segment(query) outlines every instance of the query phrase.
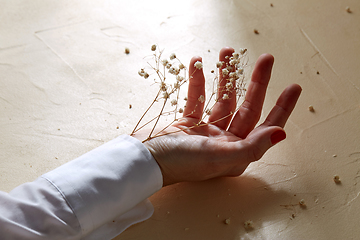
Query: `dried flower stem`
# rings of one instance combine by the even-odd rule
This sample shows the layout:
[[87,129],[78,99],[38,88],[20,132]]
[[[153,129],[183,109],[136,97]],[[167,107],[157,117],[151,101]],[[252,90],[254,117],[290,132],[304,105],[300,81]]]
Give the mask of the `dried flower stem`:
[[[215,121],[205,123],[205,119],[210,115],[216,103],[222,100],[236,98],[237,106],[235,112],[239,109],[238,104],[241,98],[244,94],[246,90],[244,81],[245,77],[243,73],[244,67],[247,66],[247,61],[243,61],[247,49],[241,49],[240,53],[235,53],[231,56],[227,56],[228,62],[217,62],[216,67],[222,71],[222,81],[227,81],[221,83],[218,81],[219,77],[217,73],[215,73],[212,92],[206,102],[199,121],[193,126],[173,131],[166,131],[174,122],[178,121],[177,112],[182,113],[183,109],[178,106],[180,98],[180,89],[193,75],[197,69],[203,69],[203,63],[198,61],[194,64],[195,70],[187,76],[187,69],[177,57],[175,53],[172,53],[169,58],[170,60],[162,58],[163,50],[157,50],[157,45],[152,45],[151,50],[155,52],[152,56],[155,64],[148,63],[149,68],[156,73],[157,79],[153,80],[160,86],[155,98],[137,123],[131,134],[132,135],[149,124],[154,122],[151,130],[147,138],[144,142],[156,137],[162,136],[178,132],[192,129],[196,127],[202,127],[222,120],[233,116],[234,111],[225,116]],[[153,118],[145,123],[140,125],[153,106],[159,101],[163,102],[159,113]],[[161,117],[170,115],[174,113],[174,119],[164,127],[160,131],[156,130],[161,118]],[[141,68],[138,74],[146,79],[151,75]],[[203,103],[206,99],[201,95],[197,101]],[[193,114],[195,110],[193,112],[183,117],[184,118]],[[170,107],[173,110],[166,110]],[[212,73],[216,72],[213,69]]]

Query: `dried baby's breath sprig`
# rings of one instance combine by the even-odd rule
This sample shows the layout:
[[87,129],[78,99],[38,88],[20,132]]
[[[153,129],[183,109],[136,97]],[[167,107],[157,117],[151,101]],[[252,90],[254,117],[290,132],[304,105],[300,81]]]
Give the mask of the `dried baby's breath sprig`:
[[[214,74],[213,83],[213,88],[209,98],[206,100],[203,94],[198,99],[198,104],[205,104],[198,123],[193,126],[183,129],[171,132],[165,130],[175,122],[182,118],[177,115],[184,112],[184,108],[180,107],[182,99],[187,100],[187,97],[180,96],[180,91],[182,86],[187,83],[194,73],[187,73],[187,68],[179,59],[175,53],[170,54],[169,58],[163,58],[163,50],[159,50],[158,46],[154,44],[151,47],[152,54],[151,59],[148,63],[149,69],[141,68],[137,73],[145,79],[155,75],[154,81],[160,87],[154,99],[139,120],[131,134],[132,135],[144,127],[152,124],[151,132],[143,142],[147,141],[153,138],[165,135],[211,124],[222,120],[232,116],[235,112],[230,112],[228,115],[214,121],[205,123],[205,121],[211,114],[215,104],[220,101],[236,98],[237,103],[246,91],[244,69],[247,65],[247,59],[246,55],[247,49],[241,49],[230,56],[225,57],[226,60],[217,62],[215,67],[219,69],[220,76],[213,70],[210,72]],[[149,120],[144,119],[153,107],[160,104],[160,112],[154,117]],[[159,131],[157,127],[160,120],[164,118],[168,120],[170,115],[173,115],[173,120]],[[203,69],[203,63],[198,61],[193,64],[196,69]],[[219,83],[219,79],[226,82]],[[237,104],[237,110],[240,104]],[[195,110],[189,114],[193,114]]]

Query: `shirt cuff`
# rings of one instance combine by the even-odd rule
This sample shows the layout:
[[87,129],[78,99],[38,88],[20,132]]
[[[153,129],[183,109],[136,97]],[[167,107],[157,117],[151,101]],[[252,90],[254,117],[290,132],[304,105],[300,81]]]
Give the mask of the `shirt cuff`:
[[[143,206],[137,210],[142,209],[137,215],[143,220],[151,216],[153,209],[151,204],[146,199],[159,190],[160,190],[163,184],[161,171],[157,163],[148,150],[141,142],[136,139],[126,135],[123,135],[54,170],[42,176],[55,186],[59,190],[79,221],[82,231],[82,235],[85,236],[97,229],[102,229],[102,225],[113,222],[125,213],[129,214],[136,205]],[[115,236],[123,230],[123,225]],[[139,222],[135,218],[133,222]]]

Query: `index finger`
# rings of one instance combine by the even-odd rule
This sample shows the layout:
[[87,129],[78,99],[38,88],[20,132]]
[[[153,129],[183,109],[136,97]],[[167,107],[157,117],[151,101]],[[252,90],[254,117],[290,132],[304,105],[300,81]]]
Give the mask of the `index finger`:
[[253,130],[260,118],[268,84],[271,76],[271,72],[274,60],[273,56],[269,54],[264,54],[259,57],[256,63],[254,70],[252,74],[251,81],[249,85],[245,96],[245,100],[240,107],[235,116],[229,128],[229,131],[240,138],[245,138]]
[[219,80],[217,96],[217,100],[215,104],[211,114],[209,118],[209,123],[212,123],[218,127],[222,129],[226,129],[231,121],[232,115],[236,107],[236,93],[232,91],[235,86],[232,86],[230,89],[226,88],[226,84],[229,83],[229,74],[230,70],[227,74],[224,74],[222,70],[227,68],[229,66],[229,60],[233,53],[234,53],[234,49],[230,47],[225,47],[221,49],[219,56],[219,61],[224,62],[223,66],[219,70]]
[[190,62],[189,71],[189,80],[188,93],[187,100],[183,115],[185,117],[189,117],[199,119],[201,119],[204,106],[205,98],[205,80],[202,68],[199,69],[194,66],[196,62],[202,62],[202,57],[193,57]]

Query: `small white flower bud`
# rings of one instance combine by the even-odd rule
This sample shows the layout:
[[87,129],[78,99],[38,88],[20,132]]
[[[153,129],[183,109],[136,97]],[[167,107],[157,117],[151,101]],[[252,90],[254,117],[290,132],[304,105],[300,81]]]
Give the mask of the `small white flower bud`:
[[165,82],[161,82],[160,87],[161,91],[165,91],[164,92],[167,90],[167,86]]
[[165,60],[162,60],[162,65],[165,66],[168,64],[168,60],[167,59],[163,59]]
[[253,222],[250,220],[248,220],[244,222],[244,225],[245,229],[252,229],[253,227]]
[[233,54],[232,54],[234,59],[238,59],[239,58],[239,54],[234,52]]
[[228,84],[227,82],[225,86],[227,90],[231,90],[232,87],[233,89],[233,84],[230,82],[228,82]]
[[176,80],[180,82],[184,80],[184,77],[177,75],[176,78]]
[[240,51],[241,56],[242,55],[246,53],[247,51],[247,49],[245,48],[241,48]]
[[170,60],[174,60],[176,58],[176,54],[174,53],[173,52],[170,56]]
[[226,76],[230,73],[229,72],[227,69],[223,69],[222,72],[223,75]]
[[174,98],[171,102],[171,106],[173,106],[177,105],[177,100],[175,99]]
[[237,78],[237,74],[235,72],[231,72],[229,75],[230,78],[232,78],[236,79]]
[[195,61],[194,67],[196,67],[198,69],[202,69],[203,65],[202,62],[198,61],[196,63]]
[[170,67],[169,69],[169,73],[174,74],[175,74],[176,71],[174,67]]
[[164,92],[163,95],[164,98],[167,99],[169,98],[169,93],[168,92]]
[[233,59],[230,61],[230,65],[234,66],[235,65],[237,64],[237,60]]
[[198,98],[198,102],[199,101],[202,103],[204,103],[205,99],[206,98],[202,95]]
[[179,82],[176,82],[174,85],[175,90],[176,89],[180,88],[180,86]]

